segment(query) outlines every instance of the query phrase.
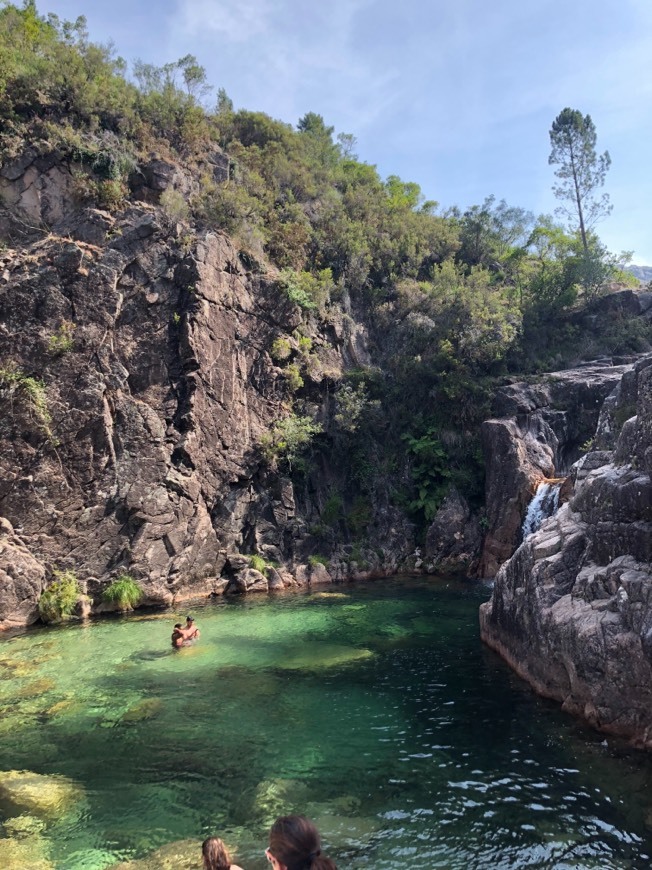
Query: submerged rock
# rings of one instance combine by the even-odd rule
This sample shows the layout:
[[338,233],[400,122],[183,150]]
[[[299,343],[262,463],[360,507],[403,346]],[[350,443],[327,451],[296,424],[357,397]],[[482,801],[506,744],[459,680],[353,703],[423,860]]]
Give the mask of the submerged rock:
[[140,701],[130,707],[122,716],[119,720],[125,724],[132,724],[155,717],[163,709],[164,703],[162,698],[148,698]]
[[23,770],[12,770],[8,771],[0,771],[0,809],[8,815],[18,815],[25,813],[46,819],[53,819],[62,815],[83,797],[83,791],[80,785],[67,777],[53,774],[45,775]]
[[0,839],[0,866],[5,870],[56,870],[55,866],[46,856],[46,842],[41,838],[36,836],[27,840],[21,839]]
[[277,778],[270,780],[261,781],[256,788],[251,812],[255,818],[260,819],[262,826],[269,827],[279,815],[295,812],[302,812],[309,796],[310,790],[307,784],[298,780]]
[[275,667],[291,670],[299,670],[304,669],[313,670],[330,668],[361,661],[370,658],[374,655],[371,650],[336,645],[312,643],[297,653],[289,654],[275,662]]
[[145,857],[117,863],[110,866],[107,870],[198,870],[201,866],[201,841],[187,839],[173,842],[161,847]]

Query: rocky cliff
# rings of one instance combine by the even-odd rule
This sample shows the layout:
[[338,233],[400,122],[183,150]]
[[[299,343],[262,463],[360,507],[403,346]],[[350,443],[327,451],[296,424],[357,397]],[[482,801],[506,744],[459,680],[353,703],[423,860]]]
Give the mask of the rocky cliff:
[[565,710],[581,716],[602,730],[624,736],[640,746],[652,748],[652,482],[652,359],[648,356],[628,369],[603,406],[592,450],[573,466],[574,493],[568,502],[535,533],[529,536],[497,574],[491,601],[481,607],[481,638],[499,653],[541,694],[561,702]]
[[[260,449],[266,433],[290,415],[291,393],[287,374],[272,357],[273,342],[282,337],[292,355],[299,344],[293,332],[302,324],[311,347],[306,392],[313,418],[326,418],[331,390],[345,368],[365,360],[364,328],[348,317],[306,322],[301,308],[280,291],[276,273],[246,259],[225,234],[188,232],[151,203],[167,185],[185,182],[156,160],[151,173],[139,176],[136,201],[115,214],[78,206],[73,196],[71,168],[57,162],[31,159],[3,169],[4,201],[21,206],[23,246],[2,252],[0,266],[0,467],[0,628],[37,619],[36,603],[54,568],[73,568],[97,605],[102,589],[122,571],[134,575],[145,591],[145,604],[169,604],[188,596],[317,582],[361,574],[349,550],[340,547],[328,566],[307,563],[315,547],[309,531],[325,492],[295,491],[292,481]],[[394,570],[414,547],[409,526],[392,507],[381,505],[371,523],[365,569]],[[264,575],[250,567],[249,554],[257,554],[275,566]],[[50,233],[31,232],[48,221]]]
[[486,508],[487,526],[478,573],[484,577],[493,577],[501,566],[514,552],[522,540],[522,527],[528,506],[539,484],[546,479],[566,477],[571,466],[594,435],[604,400],[620,382],[623,375],[633,369],[634,360],[605,360],[570,370],[541,375],[534,383],[516,383],[500,388],[493,399],[493,417],[482,424],[482,437],[486,468]]

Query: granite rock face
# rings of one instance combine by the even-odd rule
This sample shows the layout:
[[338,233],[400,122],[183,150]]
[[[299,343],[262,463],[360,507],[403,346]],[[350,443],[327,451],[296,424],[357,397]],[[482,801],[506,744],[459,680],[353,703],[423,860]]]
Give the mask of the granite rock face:
[[493,577],[500,567],[514,552],[522,540],[521,531],[528,505],[542,480],[566,476],[572,463],[579,457],[582,445],[594,435],[604,401],[627,374],[633,371],[634,361],[609,361],[571,370],[547,374],[536,384],[518,383],[501,388],[495,396],[493,407],[494,418],[483,422],[482,436],[486,465],[486,482],[485,493],[487,526],[478,573],[484,577]]
[[[73,167],[30,154],[0,172],[0,195],[11,213],[20,211],[34,226],[19,250],[4,250],[0,264],[0,518],[0,628],[33,622],[38,616],[36,601],[55,569],[74,569],[98,611],[103,589],[122,572],[129,572],[143,588],[145,605],[167,605],[198,595],[263,591],[295,585],[299,576],[309,584],[347,578],[360,570],[342,550],[331,569],[313,569],[306,563],[316,544],[310,535],[329,484],[296,493],[292,481],[263,456],[261,437],[290,413],[292,395],[287,376],[271,354],[277,338],[298,345],[292,334],[302,322],[302,310],[279,289],[278,274],[250,261],[224,233],[192,233],[175,223],[156,204],[167,189],[185,196],[196,182],[184,168],[154,159],[131,180],[138,201],[113,214],[74,202]],[[305,377],[313,419],[327,416],[333,388],[347,366],[369,363],[365,327],[345,315],[310,324],[312,350]],[[390,505],[378,505],[364,558],[377,573],[393,571],[414,549],[409,521]],[[228,160],[217,150],[205,168],[218,181],[229,176]],[[246,554],[255,553],[282,568],[257,577]],[[380,564],[381,545],[393,548],[384,565]],[[49,235],[35,229],[45,221],[53,228]]]
[[465,499],[453,488],[445,498],[437,512],[434,519],[427,532],[424,553],[424,559],[427,566],[444,570],[450,568],[457,570],[471,568],[479,550],[482,537],[478,517],[474,515]]
[[[536,532],[529,537],[497,574],[492,599],[480,608],[482,640],[501,654],[539,693],[562,703],[564,709],[582,717],[601,730],[626,737],[638,746],[652,748],[652,481],[652,357],[636,362],[604,406],[612,422],[633,409],[636,414],[621,425],[620,435],[602,417],[596,440],[601,440],[603,449],[582,459],[571,469],[576,491],[570,500]],[[604,449],[610,438],[613,450]]]

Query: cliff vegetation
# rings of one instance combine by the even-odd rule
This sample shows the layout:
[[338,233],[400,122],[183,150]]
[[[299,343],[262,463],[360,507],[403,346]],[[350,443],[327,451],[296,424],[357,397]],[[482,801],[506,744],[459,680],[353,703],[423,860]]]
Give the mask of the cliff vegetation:
[[[124,572],[155,584],[143,587],[144,601],[170,601],[190,575],[203,591],[288,584],[277,568],[304,565],[318,578],[326,562],[333,577],[407,564],[446,497],[454,490],[477,516],[483,505],[484,469],[479,435],[495,385],[513,372],[534,373],[603,354],[629,354],[649,347],[650,323],[623,310],[591,314],[606,286],[625,277],[592,230],[573,230],[492,196],[463,210],[425,200],[418,184],[380,173],[355,155],[355,137],[335,130],[311,111],[293,127],[254,110],[236,109],[222,88],[213,99],[205,71],[191,55],[159,67],[125,61],[89,38],[83,17],[72,23],[42,13],[28,0],[0,8],[0,224],[3,264],[0,392],[5,479],[0,510],[24,535],[10,546],[27,546],[48,571],[74,569],[89,578],[93,596]],[[237,559],[256,554],[272,567],[267,575]]]

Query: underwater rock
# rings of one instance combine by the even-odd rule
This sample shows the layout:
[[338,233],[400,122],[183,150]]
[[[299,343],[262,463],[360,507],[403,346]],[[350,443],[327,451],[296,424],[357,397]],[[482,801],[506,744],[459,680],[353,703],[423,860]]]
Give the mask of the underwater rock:
[[76,706],[75,700],[71,699],[63,699],[54,704],[45,711],[48,716],[56,716],[68,711]]
[[37,697],[55,688],[56,684],[53,680],[46,678],[42,678],[23,687],[16,692],[17,697],[24,699]]
[[163,700],[160,698],[148,698],[140,701],[133,705],[124,713],[120,719],[121,723],[131,724],[152,718],[158,714],[163,707]]
[[328,804],[319,805],[314,803],[310,808],[310,816],[319,830],[323,840],[328,843],[329,849],[357,848],[368,843],[381,828],[381,823],[377,818],[369,817],[352,817],[331,811]]
[[255,791],[253,814],[256,818],[261,818],[262,823],[266,826],[270,826],[279,815],[294,812],[301,812],[306,803],[309,793],[309,787],[299,780],[278,778],[280,779],[264,780],[259,783]]
[[55,865],[45,857],[45,842],[40,837],[33,837],[29,840],[0,839],[0,866],[5,870],[55,870]]
[[161,847],[145,857],[111,865],[107,870],[198,870],[201,864],[201,842],[189,839],[172,842]]
[[295,670],[307,669],[311,670],[335,667],[370,658],[374,655],[371,650],[345,646],[314,643],[298,652],[288,655],[276,662],[275,666],[282,669]]
[[40,833],[45,829],[46,825],[43,820],[31,815],[25,814],[8,819],[2,823],[3,830],[10,837],[16,839],[27,838]]
[[81,786],[69,778],[59,775],[44,775],[29,771],[11,770],[9,771],[0,771],[0,810],[10,815],[19,815],[25,812],[45,819],[58,817],[68,809],[70,805],[79,801],[83,795]]
[[0,662],[0,679],[12,679],[28,675],[38,668],[38,663],[31,661],[25,661],[17,659],[6,659]]

